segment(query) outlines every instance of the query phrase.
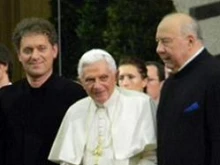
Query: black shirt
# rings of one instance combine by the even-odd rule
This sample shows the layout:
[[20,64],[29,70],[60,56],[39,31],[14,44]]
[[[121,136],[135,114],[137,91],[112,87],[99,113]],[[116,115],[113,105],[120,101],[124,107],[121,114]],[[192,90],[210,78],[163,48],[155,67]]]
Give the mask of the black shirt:
[[26,79],[24,79],[2,89],[0,95],[0,112],[2,117],[0,120],[2,123],[2,130],[1,135],[4,135],[4,141],[1,140],[2,145],[1,150],[2,151],[1,156],[6,161],[0,164],[6,163],[4,165],[51,165],[55,164],[47,160],[48,155],[53,142],[63,117],[69,106],[76,102],[78,100],[86,96],[86,93],[80,85],[72,81],[53,75],[39,88],[32,88],[29,84]]

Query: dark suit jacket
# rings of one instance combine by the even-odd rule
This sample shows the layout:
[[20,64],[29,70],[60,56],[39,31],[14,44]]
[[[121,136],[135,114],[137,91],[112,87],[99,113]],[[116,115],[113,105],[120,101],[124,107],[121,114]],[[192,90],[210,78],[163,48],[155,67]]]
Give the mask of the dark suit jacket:
[[157,118],[158,136],[158,165],[220,165],[220,62],[213,57],[204,49],[198,56],[179,72],[172,76],[167,80],[165,82],[161,94],[160,102],[158,108]]
[[5,162],[0,163],[8,165],[53,165],[55,164],[47,160],[48,155],[54,139],[66,110],[75,102],[81,98],[85,97],[86,93],[80,85],[69,80],[53,75],[39,88],[32,88],[28,83],[26,79],[22,80],[0,90],[0,121],[4,127],[0,129],[1,135],[5,135],[5,137],[0,136],[1,139],[5,138],[0,143],[5,143],[1,148],[1,154],[0,156],[4,158]]

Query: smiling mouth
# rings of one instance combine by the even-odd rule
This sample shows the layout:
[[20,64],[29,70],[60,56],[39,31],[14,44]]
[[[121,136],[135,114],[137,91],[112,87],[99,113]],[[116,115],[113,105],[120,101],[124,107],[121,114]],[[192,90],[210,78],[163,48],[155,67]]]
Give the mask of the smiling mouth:
[[34,63],[30,64],[30,67],[34,68],[32,69],[37,69],[41,67],[41,63]]
[[37,66],[43,63],[44,62],[33,62],[31,63],[30,64],[30,65],[35,66]]

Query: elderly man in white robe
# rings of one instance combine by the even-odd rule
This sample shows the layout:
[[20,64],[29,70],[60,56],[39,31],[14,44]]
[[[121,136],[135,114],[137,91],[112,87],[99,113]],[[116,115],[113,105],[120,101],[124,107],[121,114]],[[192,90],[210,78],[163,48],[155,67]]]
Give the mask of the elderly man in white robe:
[[99,49],[93,49],[83,54],[78,65],[78,75],[81,82],[88,95],[89,96],[72,105],[68,110],[63,120],[52,147],[48,159],[61,165],[154,165],[156,160],[155,156],[156,144],[155,121],[153,113],[155,110],[155,105],[148,95],[140,92],[122,89],[116,86],[116,76],[117,70],[115,62],[112,56],[106,51]]

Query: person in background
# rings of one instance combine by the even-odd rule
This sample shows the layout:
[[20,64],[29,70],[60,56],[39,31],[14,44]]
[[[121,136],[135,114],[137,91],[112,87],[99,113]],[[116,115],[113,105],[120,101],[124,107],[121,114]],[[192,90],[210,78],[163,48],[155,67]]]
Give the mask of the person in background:
[[147,82],[146,93],[150,95],[155,102],[157,104],[158,104],[160,96],[160,92],[164,81],[165,79],[165,74],[164,67],[161,63],[154,61],[147,61],[145,64],[145,65],[147,69]]
[[78,72],[79,78],[84,88],[87,92],[89,96],[72,105],[67,112],[64,118],[55,140],[48,159],[62,165],[135,165],[155,165],[156,134],[153,116],[153,112],[155,107],[149,96],[144,93],[125,89],[116,86],[116,81],[117,68],[113,57],[107,52],[101,49],[92,49],[82,55],[78,65]]
[[129,89],[138,91],[143,92],[146,87],[147,81],[147,71],[144,63],[145,62],[140,59],[135,57],[127,57],[120,60],[118,68],[118,85],[121,87]]
[[220,154],[219,150],[220,146],[220,69],[220,63],[214,56],[210,55],[204,45],[199,24],[194,18],[187,14],[181,13],[172,13],[165,16],[158,25],[156,34],[157,48],[157,52],[167,68],[171,70],[172,73],[164,83],[162,90],[157,113],[158,143],[158,165],[219,165],[220,161]]
[[13,68],[12,55],[8,48],[5,45],[1,44],[0,45],[0,88],[4,86],[9,85],[11,84],[12,72]]
[[69,106],[78,100],[86,96],[84,89],[78,84],[64,78],[58,76],[53,73],[53,64],[58,54],[57,35],[54,26],[47,20],[39,18],[27,18],[22,20],[17,25],[13,33],[13,41],[18,57],[18,58],[22,65],[26,76],[25,78],[16,82],[11,85],[4,87],[0,90],[0,111],[4,119],[0,119],[1,123],[0,126],[4,125],[4,128],[1,127],[1,131],[0,138],[4,140],[3,146],[4,150],[1,150],[0,156],[5,158],[4,159],[3,165],[51,165],[55,164],[47,160],[48,155],[57,131],[64,115]]

